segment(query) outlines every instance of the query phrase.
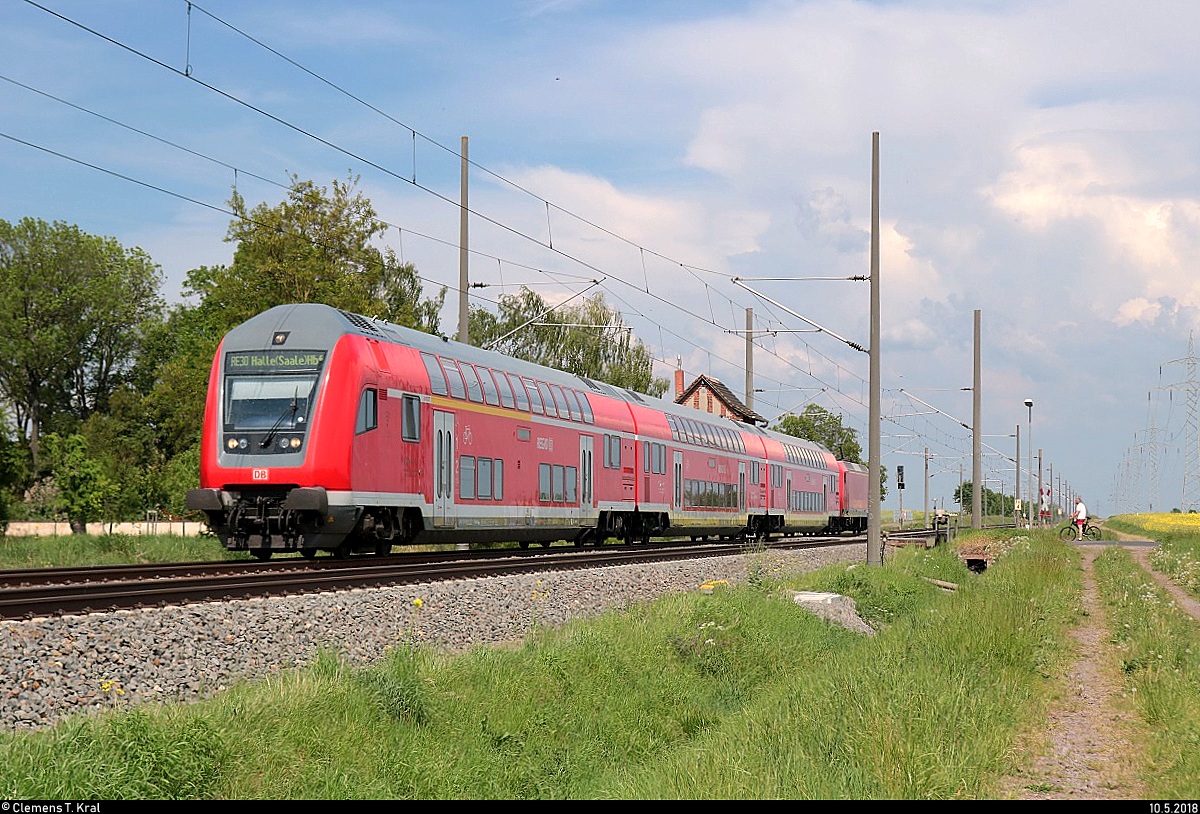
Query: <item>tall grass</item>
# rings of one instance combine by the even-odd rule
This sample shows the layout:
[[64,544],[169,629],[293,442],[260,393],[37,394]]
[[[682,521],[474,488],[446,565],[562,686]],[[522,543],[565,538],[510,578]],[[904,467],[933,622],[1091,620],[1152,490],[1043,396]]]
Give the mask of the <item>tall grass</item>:
[[1170,596],[1121,548],[1110,548],[1097,557],[1095,564],[1097,583],[1110,618],[1114,641],[1119,648],[1126,690],[1153,735],[1148,744],[1149,766],[1145,776],[1149,799],[1196,800],[1200,779],[1200,679],[1200,625],[1192,616],[1180,610]]

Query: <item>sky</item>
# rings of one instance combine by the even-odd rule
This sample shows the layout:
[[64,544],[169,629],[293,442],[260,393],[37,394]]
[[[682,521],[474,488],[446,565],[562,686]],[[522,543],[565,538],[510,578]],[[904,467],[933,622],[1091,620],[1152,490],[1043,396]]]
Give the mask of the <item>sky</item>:
[[[352,180],[388,227],[379,242],[416,267],[430,296],[447,287],[442,333],[457,336],[462,148],[466,138],[470,299],[485,308],[524,285],[554,305],[600,294],[655,357],[655,375],[673,383],[675,369],[717,377],[772,423],[813,403],[841,416],[869,452],[873,167],[878,143],[880,461],[892,475],[904,465],[906,490],[889,489],[884,509],[956,508],[954,490],[972,474],[976,398],[985,487],[1027,498],[1042,485],[1059,504],[1079,494],[1094,515],[1200,508],[1199,390],[1193,344],[1200,311],[1200,50],[1195,45],[1200,5],[1188,0],[769,1],[475,0],[293,2],[216,0],[0,0],[0,219],[60,221],[144,250],[161,267],[166,300],[186,303],[186,272],[233,261],[228,201],[234,189],[250,204],[280,204],[293,177],[325,187]],[[751,309],[753,393],[746,394],[746,309]],[[974,390],[977,318],[980,387]]]

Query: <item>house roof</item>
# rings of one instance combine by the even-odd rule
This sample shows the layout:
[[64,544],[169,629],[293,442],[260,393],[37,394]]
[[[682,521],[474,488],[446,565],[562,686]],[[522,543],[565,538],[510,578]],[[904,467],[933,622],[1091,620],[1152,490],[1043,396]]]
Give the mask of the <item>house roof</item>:
[[675,403],[684,404],[700,387],[704,386],[711,390],[726,407],[738,420],[759,426],[764,426],[768,423],[763,416],[747,406],[725,385],[717,379],[701,374],[675,399]]

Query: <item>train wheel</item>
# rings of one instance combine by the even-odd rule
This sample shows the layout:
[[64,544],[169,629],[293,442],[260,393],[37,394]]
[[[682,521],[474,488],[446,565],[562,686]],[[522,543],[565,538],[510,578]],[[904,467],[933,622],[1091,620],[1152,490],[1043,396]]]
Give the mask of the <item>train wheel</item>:
[[313,548],[302,548],[300,550],[301,556],[305,559],[312,559],[316,557],[317,553],[317,549]]
[[387,556],[391,554],[392,550],[392,544],[389,542],[380,542],[376,544],[375,551],[376,556]]
[[252,549],[251,554],[259,560],[262,561],[266,561],[270,559],[273,553],[271,549],[267,548],[260,548],[256,549]]

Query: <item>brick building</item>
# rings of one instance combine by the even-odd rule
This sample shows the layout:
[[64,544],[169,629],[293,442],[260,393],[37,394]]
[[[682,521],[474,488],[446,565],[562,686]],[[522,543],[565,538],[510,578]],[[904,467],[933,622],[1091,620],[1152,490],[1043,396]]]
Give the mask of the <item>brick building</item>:
[[675,372],[675,401],[712,414],[759,426],[766,426],[767,422],[765,418],[747,406],[725,385],[718,380],[702,374],[685,388],[684,383],[684,372],[680,367]]

